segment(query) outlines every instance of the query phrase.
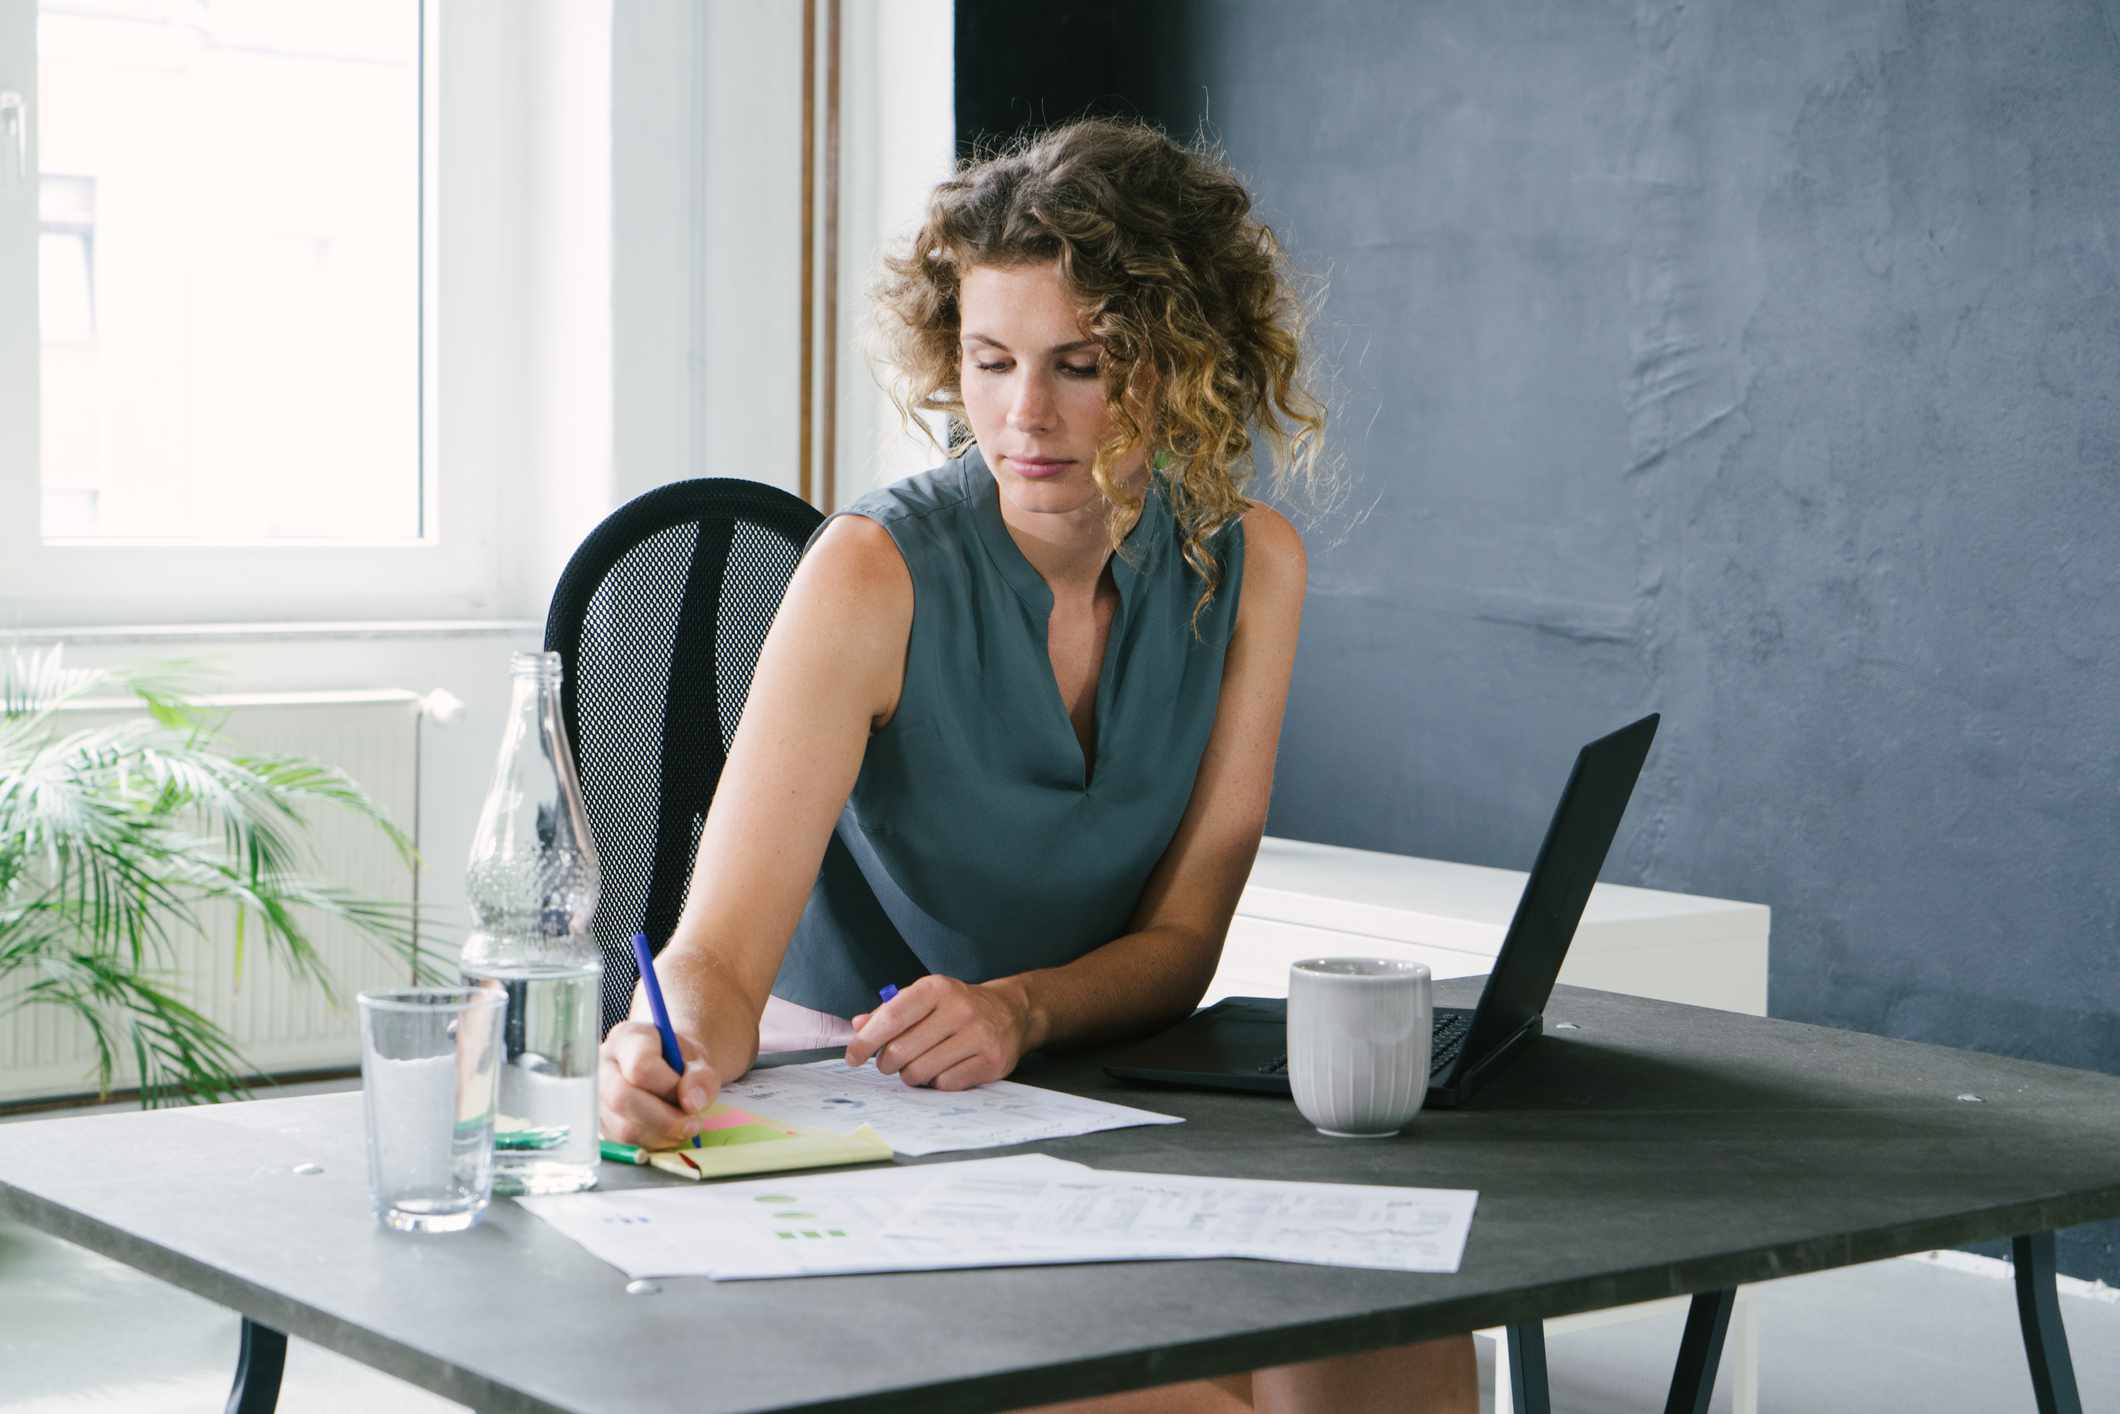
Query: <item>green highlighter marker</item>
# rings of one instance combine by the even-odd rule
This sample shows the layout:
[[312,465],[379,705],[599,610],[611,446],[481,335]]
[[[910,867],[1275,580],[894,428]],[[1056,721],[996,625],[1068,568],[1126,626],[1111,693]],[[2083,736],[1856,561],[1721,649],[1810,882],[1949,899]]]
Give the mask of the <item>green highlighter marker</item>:
[[609,1140],[599,1140],[600,1155],[604,1160],[645,1166],[648,1162],[648,1151],[640,1147]]

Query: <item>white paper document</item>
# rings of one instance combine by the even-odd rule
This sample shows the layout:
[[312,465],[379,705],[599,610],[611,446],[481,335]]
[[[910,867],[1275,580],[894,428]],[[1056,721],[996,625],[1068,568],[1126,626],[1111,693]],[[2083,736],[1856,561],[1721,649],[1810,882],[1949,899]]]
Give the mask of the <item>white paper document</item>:
[[1040,1154],[723,1184],[707,1188],[654,1189],[516,1200],[570,1238],[632,1277],[707,1275],[721,1280],[1106,1261],[1230,1257],[1427,1272],[1455,1272],[1461,1259],[1477,1198],[1473,1191],[1298,1183],[1098,1171]]
[[767,1114],[793,1128],[847,1133],[868,1122],[897,1153],[909,1156],[1037,1142],[1131,1126],[1181,1123],[1183,1119],[1003,1080],[958,1093],[909,1086],[896,1076],[882,1074],[869,1064],[856,1069],[836,1059],[755,1070],[721,1090],[722,1100]]
[[901,1209],[887,1231],[892,1239],[948,1241],[964,1251],[1028,1241],[1075,1250],[1081,1260],[1229,1257],[1425,1272],[1455,1272],[1460,1264],[1478,1195],[1471,1190],[1287,1182],[1108,1171],[994,1170],[976,1173],[967,1165],[937,1166],[939,1178]]
[[1042,1155],[1022,1155],[928,1167],[912,1166],[718,1184],[703,1188],[658,1188],[552,1197],[520,1197],[516,1201],[597,1256],[635,1278],[699,1275],[736,1279],[938,1269],[943,1267],[1079,1260],[1071,1255],[1038,1256],[1036,1243],[994,1242],[985,1246],[986,1260],[965,1261],[966,1249],[947,1238],[893,1238],[887,1230],[895,1216],[945,1169],[1031,1175],[1083,1171],[1083,1166]]

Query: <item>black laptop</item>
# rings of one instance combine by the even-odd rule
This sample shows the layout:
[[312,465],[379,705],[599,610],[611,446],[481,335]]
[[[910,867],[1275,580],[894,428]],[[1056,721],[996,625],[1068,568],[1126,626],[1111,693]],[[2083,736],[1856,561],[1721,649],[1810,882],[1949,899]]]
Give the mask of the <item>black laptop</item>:
[[[1435,1008],[1428,1106],[1451,1107],[1462,1104],[1524,1044],[1541,1033],[1545,1005],[1643,765],[1660,718],[1655,713],[1581,748],[1476,1008]],[[1287,1072],[1285,999],[1230,997],[1115,1056],[1105,1067],[1114,1077],[1176,1086],[1291,1094]]]

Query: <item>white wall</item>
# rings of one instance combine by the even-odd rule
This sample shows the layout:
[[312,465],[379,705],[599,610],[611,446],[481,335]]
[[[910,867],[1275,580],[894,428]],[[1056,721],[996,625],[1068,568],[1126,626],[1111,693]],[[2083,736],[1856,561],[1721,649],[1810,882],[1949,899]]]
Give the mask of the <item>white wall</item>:
[[692,253],[701,287],[696,309],[701,421],[693,474],[745,476],[795,491],[798,481],[801,63],[801,6],[784,0],[722,0],[699,11],[703,34],[699,75],[705,154],[699,174],[702,211],[699,240]]
[[937,463],[941,458],[927,438],[908,434],[878,381],[889,371],[872,367],[864,351],[869,292],[886,246],[910,233],[923,218],[929,189],[950,174],[954,164],[953,5],[946,0],[885,0],[877,4],[848,3],[843,7],[847,56],[842,81],[842,194],[841,338],[838,347],[840,404],[838,491],[842,504],[877,486]]
[[672,480],[706,473],[702,466],[705,279],[698,259],[709,209],[702,181],[710,139],[705,127],[707,30],[718,5],[703,7],[688,0],[626,0],[614,13],[611,73],[611,249],[612,392],[615,490],[620,501]]
[[501,557],[510,599],[526,617],[542,618],[553,584],[575,546],[620,499],[614,473],[612,281],[613,264],[612,175],[619,139],[612,120],[614,14],[610,0],[541,0],[523,11],[528,47],[523,119],[527,156],[523,202],[527,252],[524,331],[530,366],[522,403],[529,439],[524,467],[527,495],[511,496],[509,478],[502,476],[502,504],[520,518],[519,553]]
[[[802,7],[787,0],[720,0],[704,7],[675,0],[621,0],[616,11],[613,94],[615,388],[618,484],[626,496],[685,475],[740,475],[794,491],[799,483]],[[952,92],[953,6],[946,0],[857,0],[843,5],[839,331],[832,349],[817,344],[813,403],[822,403],[822,360],[838,360],[837,501],[936,461],[932,447],[903,435],[862,351],[867,299],[884,241],[918,222],[928,189],[949,172],[954,148]],[[823,222],[825,25],[818,6],[816,220]],[[818,316],[822,312],[822,230],[815,244]]]

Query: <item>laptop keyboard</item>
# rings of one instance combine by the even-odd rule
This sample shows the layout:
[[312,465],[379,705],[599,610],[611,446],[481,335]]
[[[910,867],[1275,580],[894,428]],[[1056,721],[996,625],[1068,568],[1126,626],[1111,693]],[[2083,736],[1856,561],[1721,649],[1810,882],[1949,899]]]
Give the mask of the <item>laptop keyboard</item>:
[[[1455,1010],[1434,1016],[1430,1074],[1433,1078],[1443,1076],[1458,1057],[1469,1027],[1472,1013],[1462,1010]],[[1286,1053],[1256,1068],[1260,1074],[1283,1075],[1287,1072],[1288,1060]]]

